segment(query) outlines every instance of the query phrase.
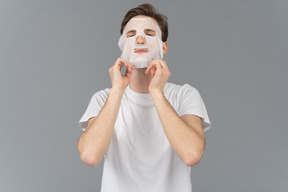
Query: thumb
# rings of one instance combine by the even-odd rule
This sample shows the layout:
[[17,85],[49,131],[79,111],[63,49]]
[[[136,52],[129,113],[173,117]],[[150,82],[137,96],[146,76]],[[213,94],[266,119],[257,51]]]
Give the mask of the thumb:
[[[128,66],[126,69],[126,73],[125,76],[129,78],[129,80],[132,74],[132,69],[129,70]],[[131,70],[131,71],[130,72],[130,70]]]

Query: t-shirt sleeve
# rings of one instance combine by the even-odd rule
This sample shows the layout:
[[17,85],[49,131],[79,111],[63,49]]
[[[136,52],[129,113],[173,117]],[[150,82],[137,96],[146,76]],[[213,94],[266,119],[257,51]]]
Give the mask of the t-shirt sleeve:
[[87,108],[85,112],[81,118],[78,123],[79,127],[84,131],[86,130],[88,124],[88,120],[92,117],[96,117],[99,113],[103,107],[106,102],[109,93],[109,89],[104,89],[106,90],[102,90],[95,93],[91,98]]
[[178,94],[179,102],[179,107],[178,114],[181,118],[181,116],[186,114],[190,114],[198,116],[202,119],[202,125],[204,132],[211,128],[211,123],[209,119],[207,111],[203,100],[198,90],[188,84],[184,84],[179,90]]

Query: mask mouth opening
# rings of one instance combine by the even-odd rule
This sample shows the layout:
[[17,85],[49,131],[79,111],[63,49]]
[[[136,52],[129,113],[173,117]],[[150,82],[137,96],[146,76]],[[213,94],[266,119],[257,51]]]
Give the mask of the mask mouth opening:
[[134,49],[134,53],[140,54],[147,53],[149,50],[147,45],[145,44],[135,44]]
[[136,54],[140,54],[147,53],[149,50],[146,48],[135,48],[134,51]]

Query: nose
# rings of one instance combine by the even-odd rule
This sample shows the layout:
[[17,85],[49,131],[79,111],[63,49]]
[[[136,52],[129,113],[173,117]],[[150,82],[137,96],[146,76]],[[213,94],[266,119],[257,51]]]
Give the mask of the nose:
[[136,44],[146,44],[146,40],[145,37],[144,37],[140,35],[136,38]]

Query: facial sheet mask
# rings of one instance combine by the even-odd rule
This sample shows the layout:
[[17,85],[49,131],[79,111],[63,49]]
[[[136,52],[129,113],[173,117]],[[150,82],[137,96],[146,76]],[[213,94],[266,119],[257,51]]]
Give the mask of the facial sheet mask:
[[[126,60],[134,64],[136,68],[147,68],[148,64],[153,60],[158,60],[163,58],[163,43],[161,39],[161,31],[157,23],[154,22],[152,18],[136,18],[132,19],[127,23],[122,35],[119,40],[118,45],[122,52],[121,58]],[[132,30],[136,30],[136,34],[131,37],[127,37],[127,32]],[[137,44],[136,40],[138,36],[142,36],[144,44]],[[149,50],[145,53],[134,53],[138,49],[146,49]],[[152,33],[150,32],[144,31],[148,29],[152,29],[151,30],[155,31],[156,35],[154,36],[148,35]]]

